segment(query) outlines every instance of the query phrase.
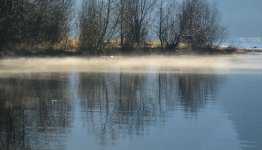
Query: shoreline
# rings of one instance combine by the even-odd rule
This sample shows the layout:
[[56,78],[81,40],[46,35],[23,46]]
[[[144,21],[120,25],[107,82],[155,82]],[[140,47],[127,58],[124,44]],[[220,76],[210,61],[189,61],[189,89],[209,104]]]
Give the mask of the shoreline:
[[95,56],[96,55],[91,55],[87,53],[76,50],[67,50],[57,49],[49,50],[51,49],[41,50],[32,50],[26,49],[22,50],[8,51],[8,50],[0,52],[0,58],[17,57],[71,57],[69,56],[76,57],[89,57],[110,56],[140,56],[161,55],[168,55],[166,56],[173,55],[173,56],[180,55],[224,55],[239,54],[258,53],[262,53],[262,48],[253,48],[245,49],[247,48],[227,47],[216,47],[212,48],[206,48],[194,50],[192,48],[188,48],[172,50],[163,50],[159,48],[139,48],[131,50],[128,52],[121,52],[121,49],[112,49],[105,53]]

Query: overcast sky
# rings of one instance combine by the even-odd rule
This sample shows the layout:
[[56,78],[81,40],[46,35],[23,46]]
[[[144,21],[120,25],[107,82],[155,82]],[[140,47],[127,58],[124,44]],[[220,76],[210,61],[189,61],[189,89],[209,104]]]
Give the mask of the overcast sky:
[[223,20],[223,24],[227,27],[228,27],[230,37],[262,37],[262,0],[212,0],[210,1],[214,1],[217,5],[222,14]]

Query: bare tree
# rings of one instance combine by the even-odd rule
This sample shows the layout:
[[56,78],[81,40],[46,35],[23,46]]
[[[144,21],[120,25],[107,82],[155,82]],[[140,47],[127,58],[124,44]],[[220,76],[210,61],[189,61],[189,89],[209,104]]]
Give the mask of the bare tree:
[[185,43],[189,44],[193,46],[211,46],[215,43],[222,41],[226,35],[225,28],[221,25],[220,14],[216,6],[210,3],[206,0],[184,0],[179,4],[174,1],[170,1],[158,0],[158,9],[157,13],[158,19],[158,37],[160,41],[162,48],[168,48],[175,49],[179,43]]
[[62,39],[67,37],[67,33],[69,32],[69,28],[70,14],[72,13],[72,9],[73,1],[71,0],[35,0],[32,5],[34,6],[33,10],[34,14],[29,12],[29,15],[28,20],[32,22],[33,29],[29,29],[29,33],[31,30],[31,34],[30,37],[32,37],[36,36],[38,40],[50,42],[51,45],[57,42]]
[[115,13],[119,16],[118,25],[118,29],[120,37],[121,43],[121,47],[124,48],[132,48],[141,45],[145,39],[148,31],[148,27],[150,23],[150,16],[156,2],[156,0],[120,0],[116,2],[117,13]]
[[66,37],[68,33],[72,2],[72,0],[19,0],[0,0],[0,41],[1,47],[7,43],[14,43],[29,42],[31,45],[37,42],[49,42],[51,45]]
[[164,48],[176,47],[179,41],[178,22],[177,16],[178,10],[178,5],[176,1],[172,0],[159,0],[158,3],[157,12],[156,16],[158,16],[157,33],[159,40],[160,40],[161,48]]
[[23,18],[24,6],[24,1],[16,0],[1,0],[0,3],[0,49],[10,41],[19,40],[20,38],[18,36],[20,32],[20,23]]
[[220,16],[219,12],[217,8],[214,4],[210,4],[207,0],[184,0],[181,5],[180,10],[181,8],[179,15],[179,29],[181,34],[180,41],[181,42],[189,43],[189,44],[201,46],[210,46],[214,44],[216,42],[224,38],[225,32],[225,28],[221,25]]
[[81,49],[87,51],[87,52],[92,54],[97,55],[103,52],[105,52],[104,49],[106,45],[110,42],[114,34],[116,24],[114,20],[111,18],[112,12],[112,5],[113,5],[111,0],[87,0],[83,2],[83,10],[81,15],[80,24],[80,37]]

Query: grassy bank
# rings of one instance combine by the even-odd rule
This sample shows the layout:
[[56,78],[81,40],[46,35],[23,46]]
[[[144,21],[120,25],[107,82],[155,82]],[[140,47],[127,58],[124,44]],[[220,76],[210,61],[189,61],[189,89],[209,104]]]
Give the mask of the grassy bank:
[[[106,47],[104,51],[98,56],[115,55],[199,55],[234,54],[244,54],[250,51],[249,49],[245,49],[233,47],[224,47],[220,46],[206,47],[195,47],[180,43],[176,49],[162,49],[159,42],[147,42],[139,47],[134,48],[125,50],[126,49],[121,48],[117,42],[110,42]],[[27,45],[22,44],[18,45],[13,45],[8,47],[0,52],[0,57],[14,57],[18,56],[25,57],[37,56],[41,57],[52,56],[88,56],[88,50],[80,50],[79,46],[79,42],[76,40],[63,40],[56,44],[51,47],[46,43],[35,45],[30,47]]]

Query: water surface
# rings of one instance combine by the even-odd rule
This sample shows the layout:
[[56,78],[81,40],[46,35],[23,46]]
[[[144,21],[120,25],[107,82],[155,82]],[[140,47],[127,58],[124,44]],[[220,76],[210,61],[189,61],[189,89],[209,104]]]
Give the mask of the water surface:
[[[183,150],[219,150],[224,149],[237,150],[262,149],[262,98],[262,75],[261,56],[238,56],[200,57],[185,56],[170,58],[162,57],[136,58],[127,59],[110,57],[96,59],[86,58],[70,58],[64,59],[60,58],[44,59],[9,59],[1,60],[0,69],[0,124],[0,149],[101,149],[110,150],[135,149],[142,150],[146,149],[155,150],[163,149],[168,150],[178,149]],[[36,67],[39,63],[43,66]]]

